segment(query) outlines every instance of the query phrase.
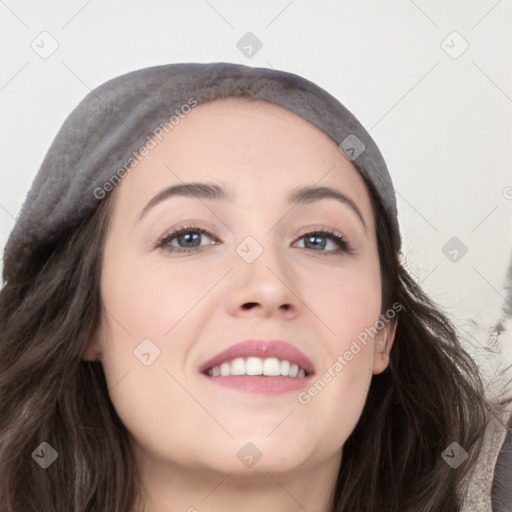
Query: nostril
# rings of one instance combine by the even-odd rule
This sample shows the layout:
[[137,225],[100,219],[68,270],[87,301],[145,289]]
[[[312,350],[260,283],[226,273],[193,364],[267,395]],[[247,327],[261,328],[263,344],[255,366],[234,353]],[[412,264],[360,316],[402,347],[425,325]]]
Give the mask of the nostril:
[[247,303],[243,305],[243,308],[246,309],[251,309],[252,307],[257,305],[257,303],[253,302],[249,303]]

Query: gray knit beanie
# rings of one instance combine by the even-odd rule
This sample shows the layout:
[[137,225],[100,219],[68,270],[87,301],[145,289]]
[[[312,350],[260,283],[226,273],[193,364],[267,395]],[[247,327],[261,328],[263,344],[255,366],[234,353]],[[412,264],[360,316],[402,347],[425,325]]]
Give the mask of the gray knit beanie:
[[401,245],[394,188],[384,160],[376,144],[358,120],[334,97],[307,79],[290,72],[220,62],[216,63],[180,63],[145,68],[114,78],[91,91],[69,115],[52,144],[36,176],[5,247],[3,277],[6,282],[18,273],[33,256],[47,252],[81,220],[93,213],[101,200],[133,166],[137,153],[154,136],[160,136],[197,104],[230,96],[240,96],[263,100],[282,106],[309,121],[330,136],[362,175],[373,185],[382,203],[391,234],[394,249],[398,251]]

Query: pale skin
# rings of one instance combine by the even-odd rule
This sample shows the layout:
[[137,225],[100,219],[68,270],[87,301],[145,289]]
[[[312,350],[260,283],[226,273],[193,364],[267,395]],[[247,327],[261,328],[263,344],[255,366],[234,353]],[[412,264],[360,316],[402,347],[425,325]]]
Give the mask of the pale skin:
[[[390,322],[306,405],[300,404],[296,391],[270,396],[217,386],[200,375],[198,367],[220,351],[249,338],[286,340],[306,354],[314,363],[317,378],[328,369],[364,329],[375,324],[381,312],[381,282],[374,221],[369,195],[357,170],[326,134],[300,117],[276,105],[230,98],[199,105],[165,136],[117,186],[103,260],[101,290],[104,311],[98,337],[93,339],[83,359],[102,361],[114,408],[131,434],[147,492],[146,512],[242,510],[246,512],[266,510],[322,512],[330,501],[342,456],[342,446],[360,418],[372,376],[386,370],[394,336],[395,323]],[[209,182],[231,189],[233,202],[177,196],[159,202],[138,219],[146,204],[164,188],[186,182]],[[200,235],[200,249],[180,255],[155,246],[166,233],[171,233],[184,224],[205,228],[211,235]],[[363,219],[349,205],[330,198],[292,206],[286,201],[291,190],[302,186],[333,187],[351,200]],[[309,234],[327,228],[343,236],[354,252],[333,252],[340,247],[328,234],[320,234],[324,247],[306,245]],[[160,349],[160,356],[146,367],[133,354],[143,339],[149,339]],[[250,235],[264,250],[250,265],[235,250]],[[248,469],[236,454],[249,441],[263,454],[258,463]],[[178,249],[186,246],[176,238],[167,243]]]

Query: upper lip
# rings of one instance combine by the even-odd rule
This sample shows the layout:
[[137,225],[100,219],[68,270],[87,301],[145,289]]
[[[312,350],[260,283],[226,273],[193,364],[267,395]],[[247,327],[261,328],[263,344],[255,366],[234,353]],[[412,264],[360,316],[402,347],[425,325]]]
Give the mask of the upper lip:
[[314,373],[314,364],[304,353],[288,342],[280,340],[272,340],[250,339],[235,344],[217,354],[200,366],[199,371],[203,372],[228,361],[238,358],[256,357],[265,358],[275,357],[282,360],[287,360],[292,364],[296,364],[310,374]]

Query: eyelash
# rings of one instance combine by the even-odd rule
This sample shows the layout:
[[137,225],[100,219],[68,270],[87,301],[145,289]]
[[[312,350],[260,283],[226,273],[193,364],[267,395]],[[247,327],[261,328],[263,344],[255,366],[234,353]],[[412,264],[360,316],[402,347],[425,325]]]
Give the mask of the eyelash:
[[[192,232],[206,235],[214,241],[215,238],[209,231],[198,226],[184,226],[170,233],[166,233],[155,245],[155,249],[162,249],[170,253],[189,253],[198,251],[206,246],[202,246],[191,248],[182,248],[169,245],[170,241],[183,234]],[[307,236],[321,235],[332,239],[337,244],[339,248],[331,251],[317,251],[314,249],[304,248],[324,255],[322,256],[337,255],[354,252],[354,250],[349,242],[342,236],[327,228],[322,228],[302,234],[297,240],[299,240]]]

